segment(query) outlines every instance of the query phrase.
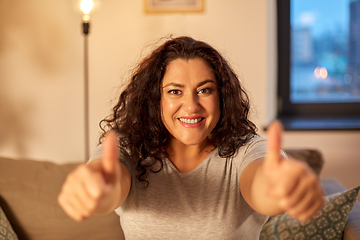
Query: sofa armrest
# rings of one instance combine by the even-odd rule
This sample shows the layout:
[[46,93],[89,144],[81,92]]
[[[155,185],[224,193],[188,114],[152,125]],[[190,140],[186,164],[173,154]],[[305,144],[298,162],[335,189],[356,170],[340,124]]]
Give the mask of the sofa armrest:
[[0,204],[3,209],[19,239],[24,240],[38,240],[83,239],[91,240],[114,239],[124,239],[119,220],[119,216],[114,212],[100,216],[93,216],[81,222],[76,222],[67,216],[57,203],[57,197],[68,173],[75,168],[78,164],[69,164],[59,165],[49,162],[45,162],[26,160],[17,160],[2,158],[0,156]]
[[[349,215],[346,225],[345,224],[343,239],[346,240],[359,240],[360,238],[360,202],[356,201]],[[322,179],[321,182],[323,189],[325,194],[328,195],[344,191],[345,187],[337,180],[333,178],[329,178],[331,179]]]

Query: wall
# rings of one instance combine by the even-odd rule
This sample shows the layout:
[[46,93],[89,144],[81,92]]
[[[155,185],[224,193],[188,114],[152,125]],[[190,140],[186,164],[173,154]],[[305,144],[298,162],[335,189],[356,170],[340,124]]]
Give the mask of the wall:
[[83,159],[82,114],[82,45],[79,27],[79,20],[71,8],[70,1],[55,1],[35,0],[25,1],[17,0],[13,1],[1,0],[0,5],[0,152],[1,156],[23,157],[52,160],[58,162],[69,160],[73,161]]
[[[27,158],[47,160],[59,163],[84,161],[83,65],[83,37],[81,33],[81,17],[74,12],[71,0],[27,0],[2,0],[0,6],[0,155],[18,158]],[[274,83],[276,79],[275,64],[275,9],[273,0],[228,0],[224,1],[206,0],[204,13],[188,14],[144,14],[142,1],[118,0],[103,0],[101,7],[92,18],[89,39],[90,122],[90,143],[91,151],[96,146],[100,131],[98,127],[99,121],[108,114],[120,90],[121,84],[141,57],[145,55],[160,38],[169,35],[189,35],[210,43],[225,55],[241,78],[250,95],[253,104],[252,119],[259,126],[260,134],[266,136],[262,129],[274,116]],[[322,149],[327,162],[323,174],[327,176],[338,174],[332,169],[339,169],[348,173],[360,168],[357,158],[360,154],[360,148],[356,147],[360,139],[360,132],[285,132],[284,137],[284,147],[309,147]],[[349,179],[347,186],[353,183],[355,178]],[[355,181],[360,182],[359,176]]]

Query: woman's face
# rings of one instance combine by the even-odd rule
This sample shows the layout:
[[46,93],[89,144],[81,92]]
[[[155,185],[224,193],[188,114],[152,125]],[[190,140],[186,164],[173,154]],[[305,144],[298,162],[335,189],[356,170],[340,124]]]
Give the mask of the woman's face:
[[207,139],[219,120],[220,116],[220,98],[216,79],[212,69],[204,60],[197,58],[188,60],[180,59],[174,60],[168,64],[164,77],[161,84],[161,101],[162,121],[172,136],[170,141],[177,141],[187,145],[195,145],[200,144]]

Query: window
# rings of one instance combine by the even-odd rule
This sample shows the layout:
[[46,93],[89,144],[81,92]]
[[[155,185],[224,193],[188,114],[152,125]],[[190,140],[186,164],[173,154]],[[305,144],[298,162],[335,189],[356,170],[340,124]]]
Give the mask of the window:
[[333,129],[360,129],[360,0],[277,0],[278,57],[278,117],[283,123],[286,130]]

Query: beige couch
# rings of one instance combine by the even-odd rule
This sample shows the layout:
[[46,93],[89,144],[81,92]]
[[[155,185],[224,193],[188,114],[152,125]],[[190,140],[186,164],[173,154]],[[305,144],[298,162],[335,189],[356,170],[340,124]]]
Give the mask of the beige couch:
[[[69,239],[85,239],[89,240],[102,239],[124,239],[124,238],[119,222],[119,217],[114,213],[103,216],[94,216],[80,223],[74,221],[68,217],[57,204],[57,195],[66,176],[78,164],[72,164],[58,165],[48,162],[43,162],[27,160],[16,160],[4,158],[0,158],[0,206],[3,210],[18,238],[22,240],[46,240]],[[287,150],[288,154],[308,162],[311,167],[319,174],[323,164],[322,156],[318,151],[310,150]],[[360,239],[360,204],[357,202],[350,215],[344,231],[344,239]],[[327,194],[340,191],[344,188],[335,180],[327,180],[323,182],[325,190]]]

